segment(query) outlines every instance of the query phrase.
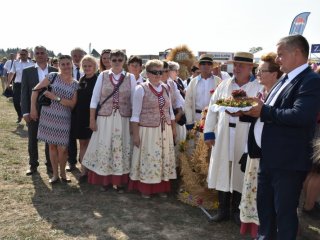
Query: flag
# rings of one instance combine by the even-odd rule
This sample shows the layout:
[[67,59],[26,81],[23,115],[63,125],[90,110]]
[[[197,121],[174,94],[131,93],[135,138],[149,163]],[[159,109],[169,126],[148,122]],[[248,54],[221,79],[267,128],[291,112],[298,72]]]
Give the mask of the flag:
[[289,35],[293,35],[297,34],[302,35],[304,30],[307,23],[308,15],[309,17],[310,12],[303,12],[296,16],[293,21],[289,32]]

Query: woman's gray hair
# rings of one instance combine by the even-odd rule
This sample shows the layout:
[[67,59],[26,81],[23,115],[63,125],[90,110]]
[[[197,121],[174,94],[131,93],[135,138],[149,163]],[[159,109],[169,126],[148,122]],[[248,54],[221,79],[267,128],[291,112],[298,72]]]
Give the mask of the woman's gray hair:
[[177,71],[181,68],[180,67],[179,63],[172,61],[168,61],[169,69],[171,71]]

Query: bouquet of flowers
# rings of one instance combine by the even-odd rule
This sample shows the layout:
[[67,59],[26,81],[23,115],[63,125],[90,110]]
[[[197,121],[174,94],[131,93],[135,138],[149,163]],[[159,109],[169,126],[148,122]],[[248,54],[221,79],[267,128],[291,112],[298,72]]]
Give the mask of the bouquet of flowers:
[[197,122],[195,124],[193,129],[199,132],[203,132],[205,124],[206,116],[208,111],[208,107],[206,107],[202,110],[201,115],[201,119]]

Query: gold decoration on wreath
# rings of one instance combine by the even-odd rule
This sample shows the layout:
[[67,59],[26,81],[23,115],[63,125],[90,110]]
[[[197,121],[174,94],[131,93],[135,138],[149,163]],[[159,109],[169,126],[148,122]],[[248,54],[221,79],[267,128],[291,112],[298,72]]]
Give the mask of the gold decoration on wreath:
[[180,66],[179,73],[179,77],[184,80],[188,78],[191,74],[190,74],[192,66],[196,61],[196,59],[194,55],[190,49],[185,45],[181,45],[172,49],[168,55],[166,59],[169,61],[173,61],[178,62]]
[[181,186],[180,191],[178,195],[178,199],[187,204],[194,206],[202,206],[207,209],[215,209],[218,207],[217,194],[216,190],[208,189],[207,184],[207,177],[211,151],[205,143],[203,139],[203,133],[194,129],[189,132],[187,136],[187,140],[180,143],[179,148],[180,152],[178,157],[180,161],[181,171]]

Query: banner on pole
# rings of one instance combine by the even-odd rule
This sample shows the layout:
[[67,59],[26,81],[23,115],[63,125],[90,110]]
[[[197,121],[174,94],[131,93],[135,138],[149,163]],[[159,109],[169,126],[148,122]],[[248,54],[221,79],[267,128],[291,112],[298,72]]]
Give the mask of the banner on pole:
[[320,44],[312,44],[311,47],[311,53],[320,53]]
[[303,32],[307,23],[308,16],[310,15],[310,12],[305,12],[298,14],[294,19],[291,26],[289,33],[289,35],[297,35],[295,34],[303,35]]

